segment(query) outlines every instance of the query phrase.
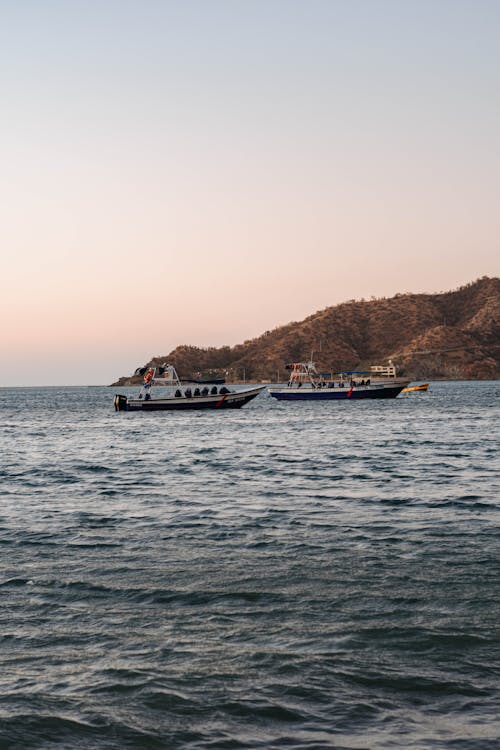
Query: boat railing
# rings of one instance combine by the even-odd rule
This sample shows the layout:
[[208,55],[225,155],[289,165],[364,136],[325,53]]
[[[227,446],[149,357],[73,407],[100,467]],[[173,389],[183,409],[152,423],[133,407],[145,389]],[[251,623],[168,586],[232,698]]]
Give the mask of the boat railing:
[[177,398],[183,397],[188,398],[194,398],[228,394],[234,392],[224,385],[225,381],[223,378],[205,379],[180,379],[174,366],[172,365],[164,365],[160,367],[140,368],[143,373],[143,383],[138,395],[138,399],[151,400],[151,395],[150,391],[153,386],[167,388],[171,390],[175,390],[173,395]]
[[338,372],[330,371],[319,372],[312,361],[308,362],[294,363],[286,366],[290,371],[290,377],[288,383],[288,387],[300,387],[306,383],[315,389],[320,388],[346,388],[372,385],[371,380],[372,373],[366,370],[360,371],[342,371]]

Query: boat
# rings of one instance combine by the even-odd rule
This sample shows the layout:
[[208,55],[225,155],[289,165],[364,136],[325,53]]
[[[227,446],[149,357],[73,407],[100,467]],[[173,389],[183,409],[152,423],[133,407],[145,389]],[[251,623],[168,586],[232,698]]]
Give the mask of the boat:
[[[114,405],[116,411],[138,411],[175,410],[179,411],[190,410],[240,408],[256,397],[266,386],[260,386],[248,389],[238,390],[231,389],[226,386],[224,379],[216,378],[212,380],[206,379],[196,379],[192,380],[180,379],[173,365],[164,364],[160,367],[148,367],[138,368],[134,374],[143,376],[143,384],[137,397],[132,398],[122,394],[115,394]],[[159,387],[163,389],[160,396],[153,397],[151,391],[153,386]]]
[[299,362],[286,365],[286,369],[290,371],[290,377],[286,387],[274,388],[269,388],[270,395],[278,400],[289,401],[306,400],[310,401],[329,400],[396,398],[404,388],[408,386],[410,381],[391,377],[387,380],[373,378],[371,371],[318,372],[313,361]]
[[425,383],[423,384],[419,384],[405,387],[402,391],[403,393],[410,392],[423,391],[427,391],[429,387],[429,383]]

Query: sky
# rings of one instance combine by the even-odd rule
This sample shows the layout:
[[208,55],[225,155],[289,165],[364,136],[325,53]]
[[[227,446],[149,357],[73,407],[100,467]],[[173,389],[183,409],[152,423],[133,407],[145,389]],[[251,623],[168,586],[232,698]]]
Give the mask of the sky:
[[233,345],[342,301],[403,293],[448,291],[480,277],[500,275],[500,3],[495,0],[20,0],[0,3],[0,252],[0,385],[104,385],[182,344],[201,346]]

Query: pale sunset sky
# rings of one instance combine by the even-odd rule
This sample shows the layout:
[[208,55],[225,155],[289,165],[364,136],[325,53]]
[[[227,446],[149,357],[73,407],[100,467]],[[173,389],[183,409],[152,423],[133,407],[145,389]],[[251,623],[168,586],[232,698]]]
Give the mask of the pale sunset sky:
[[25,0],[0,2],[0,184],[2,272],[0,294],[0,385],[105,385],[182,343],[203,346],[232,345],[341,301],[399,293],[448,291],[482,276],[500,274],[500,1],[492,0]]

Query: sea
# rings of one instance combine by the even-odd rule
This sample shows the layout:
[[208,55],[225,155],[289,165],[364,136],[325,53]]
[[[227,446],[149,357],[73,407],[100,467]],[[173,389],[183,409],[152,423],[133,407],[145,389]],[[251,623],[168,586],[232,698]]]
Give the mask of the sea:
[[350,750],[497,750],[500,746],[500,641],[499,382],[432,382],[428,392],[403,394],[394,400],[278,403],[265,392],[241,410],[182,413],[127,413],[113,411],[113,387],[1,388],[0,398],[0,749],[51,749],[320,750],[330,748]]

